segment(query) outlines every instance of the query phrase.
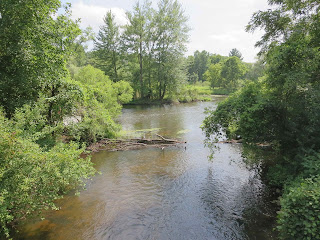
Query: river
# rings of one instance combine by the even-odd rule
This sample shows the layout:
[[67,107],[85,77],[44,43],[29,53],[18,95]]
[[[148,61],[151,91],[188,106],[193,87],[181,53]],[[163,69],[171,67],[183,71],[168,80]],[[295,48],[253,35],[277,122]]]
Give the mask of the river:
[[[215,107],[218,100],[212,102],[200,102],[187,104],[143,107],[139,106],[124,108],[120,121],[124,129],[128,131],[151,129],[163,136],[170,138],[179,138],[188,142],[184,145],[162,148],[150,148],[118,152],[101,152],[93,154],[92,160],[100,173],[87,183],[86,190],[81,192],[80,197],[71,194],[56,203],[62,210],[46,212],[44,221],[30,221],[22,227],[18,239],[25,240],[68,240],[72,239],[99,240],[105,239],[126,240],[136,239],[147,240],[207,240],[251,239],[266,240],[275,239],[272,230],[275,221],[271,216],[273,211],[267,189],[260,179],[258,171],[248,169],[243,162],[240,144],[220,144],[220,150],[215,153],[212,161],[208,157],[211,151],[202,144],[205,138],[200,126],[205,116],[203,111],[207,107]],[[148,131],[139,131],[148,137]]]

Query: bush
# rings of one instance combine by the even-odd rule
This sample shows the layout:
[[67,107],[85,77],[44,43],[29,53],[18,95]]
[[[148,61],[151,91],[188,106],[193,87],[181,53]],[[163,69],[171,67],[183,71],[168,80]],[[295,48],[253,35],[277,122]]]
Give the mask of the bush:
[[5,234],[8,238],[10,226],[14,225],[32,214],[41,212],[41,210],[50,208],[55,209],[54,200],[61,198],[69,190],[83,184],[85,179],[94,174],[95,171],[89,158],[80,158],[80,154],[85,150],[74,143],[66,144],[59,143],[48,151],[42,150],[39,145],[28,139],[24,139],[18,136],[15,131],[11,128],[13,124],[0,113],[0,216],[0,233]]
[[310,178],[305,180],[299,181],[289,188],[283,195],[281,199],[281,210],[278,215],[278,228],[280,235],[280,239],[291,239],[316,240],[320,239],[320,179],[318,176],[315,180]]
[[129,83],[124,81],[121,81],[114,83],[100,70],[89,65],[80,69],[78,73],[74,76],[76,81],[81,87],[84,97],[84,98],[74,115],[80,121],[68,123],[66,128],[68,136],[77,141],[91,143],[103,138],[111,138],[115,137],[120,129],[120,126],[115,121],[115,120],[121,112],[121,104],[129,102],[132,98],[133,90]]

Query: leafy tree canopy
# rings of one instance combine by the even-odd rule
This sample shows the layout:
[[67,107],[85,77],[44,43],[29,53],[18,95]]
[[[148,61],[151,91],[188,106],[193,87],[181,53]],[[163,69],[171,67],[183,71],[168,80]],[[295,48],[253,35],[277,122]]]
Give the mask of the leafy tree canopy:
[[229,52],[229,57],[235,56],[239,58],[241,60],[243,60],[242,54],[241,53],[238,49],[234,48]]

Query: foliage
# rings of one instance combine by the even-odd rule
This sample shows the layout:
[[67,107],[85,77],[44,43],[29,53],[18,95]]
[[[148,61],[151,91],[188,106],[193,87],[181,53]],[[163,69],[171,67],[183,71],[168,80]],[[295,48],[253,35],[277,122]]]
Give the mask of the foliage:
[[158,98],[163,99],[166,93],[170,94],[176,92],[179,88],[179,87],[187,78],[185,71],[185,62],[183,58],[183,54],[186,50],[185,44],[187,43],[189,27],[186,25],[188,19],[185,15],[181,5],[177,0],[161,0],[158,4],[158,10],[154,17],[154,22],[156,30],[156,36],[157,36],[154,49],[155,65],[155,70],[157,82],[156,93],[157,91]]
[[[276,155],[274,163],[267,169],[269,182],[278,187],[287,189],[282,197],[279,218],[279,231],[283,239],[319,239],[319,214],[318,203],[320,190],[319,185],[320,167],[319,163],[320,143],[320,80],[320,36],[318,31],[320,23],[320,8],[319,1],[279,0],[281,1],[269,1],[273,8],[269,10],[255,13],[247,28],[248,32],[262,27],[266,32],[257,45],[262,47],[261,53],[265,58],[267,75],[258,81],[252,82],[241,90],[219,105],[216,112],[211,112],[205,121],[205,128],[208,135],[216,134],[225,129],[229,137],[240,135],[245,143],[252,144],[267,142],[271,144]],[[297,184],[291,185],[292,181]]]
[[213,88],[217,87],[221,87],[222,86],[222,82],[223,80],[221,76],[221,73],[222,65],[219,63],[215,64],[211,64],[208,69],[204,74],[204,79],[209,82],[210,82],[211,87]]
[[115,137],[120,127],[115,121],[115,119],[120,113],[121,107],[120,103],[128,103],[132,98],[132,93],[133,91],[128,82],[121,81],[114,83],[100,70],[89,65],[80,69],[77,75],[75,75],[75,79],[81,88],[84,95],[83,101],[78,103],[80,104],[73,114],[74,119],[81,119],[78,121],[74,121],[68,124],[68,133],[71,137],[83,142],[94,142],[98,139]]
[[255,81],[264,76],[265,75],[266,65],[262,57],[256,61],[256,62],[252,64],[250,63],[246,64],[247,66],[247,71],[245,75],[245,79],[252,80],[250,81]]
[[298,180],[287,189],[281,199],[281,210],[278,216],[278,229],[280,233],[280,239],[304,239],[315,240],[320,239],[320,223],[319,219],[320,211],[320,178],[312,179],[308,178],[308,179],[300,181]]
[[75,40],[75,41],[70,47],[71,54],[67,61],[67,68],[69,71],[71,77],[72,77],[76,74],[80,67],[84,66],[89,63],[90,57],[87,55],[89,55],[86,51],[88,47],[87,42],[91,41],[94,39],[94,35],[93,31],[91,27],[87,27],[86,29],[82,30],[81,29],[81,33]]
[[133,93],[133,89],[130,84],[131,83],[122,80],[121,81],[114,83],[113,86],[115,89],[117,95],[117,99],[118,103],[123,104],[130,102],[132,99]]
[[[268,94],[266,90],[263,95],[259,91],[264,88],[263,83],[259,82],[250,82],[240,90],[230,96],[219,104],[216,110],[208,115],[204,121],[204,128],[207,136],[215,133],[219,133],[222,129],[227,135],[227,137],[231,139],[240,136],[246,143],[255,142],[269,142],[274,140],[275,129],[277,129],[277,124],[272,123],[272,119],[269,119],[267,113],[274,113],[275,109],[267,100]],[[271,130],[267,132],[265,131],[267,127]]]
[[209,59],[210,55],[207,51],[203,50],[202,52],[196,51],[194,53],[194,64],[193,69],[194,67],[194,71],[198,76],[198,80],[202,82],[205,80],[203,76],[206,71],[208,68]]
[[212,90],[209,85],[205,82],[197,82],[199,83],[185,85],[178,90],[175,94],[171,95],[168,96],[167,100],[169,100],[181,102],[185,103],[189,102],[202,101],[211,101]]
[[242,54],[241,53],[238,49],[234,48],[229,52],[229,57],[231,57],[235,56],[239,58],[241,60],[243,60]]
[[238,84],[238,80],[243,78],[245,74],[246,70],[245,66],[238,57],[232,56],[234,57],[229,57],[224,63],[221,69],[221,76],[223,79],[223,84],[227,89],[234,90],[236,89]]
[[106,75],[107,75],[115,82],[119,81],[119,74],[121,49],[120,40],[120,30],[119,26],[115,22],[115,17],[111,11],[108,11],[103,20],[105,25],[100,28],[99,32],[95,41],[95,46],[97,58],[97,63],[100,69],[104,71]]
[[122,26],[123,30],[120,34],[119,28],[114,21],[114,17],[110,11],[104,19],[105,25],[101,28],[98,36],[95,42],[95,50],[93,53],[94,58],[93,65],[102,70],[114,81],[123,80],[130,82],[133,89],[135,98],[148,99],[157,99],[161,100],[168,95],[172,95],[179,90],[180,85],[187,79],[185,71],[185,62],[183,58],[183,54],[186,50],[187,34],[189,30],[186,24],[187,19],[181,6],[176,0],[163,0],[158,2],[158,10],[152,7],[151,1],[146,0],[141,5],[138,1],[134,6],[132,10],[126,13],[128,21],[126,25]]
[[211,54],[209,58],[210,65],[211,64],[215,64],[224,62],[229,58],[226,56],[222,56],[218,54]]
[[232,93],[227,89],[219,87],[215,88],[212,89],[212,94],[215,95],[228,95]]
[[54,146],[56,142],[56,137],[58,133],[62,134],[63,127],[61,123],[57,124],[54,126],[48,125],[47,117],[48,107],[48,103],[44,98],[40,98],[39,101],[31,105],[25,105],[21,108],[17,109],[12,119],[13,127],[18,137],[26,138],[38,143],[43,147],[49,147],[49,148]]
[[[103,137],[113,137],[119,132],[119,125],[115,123],[115,119],[120,113],[122,103],[126,103],[131,100],[133,90],[128,82],[120,81],[114,83],[101,71],[90,66],[82,67],[88,60],[84,43],[92,38],[92,33],[90,29],[80,31],[78,24],[70,19],[69,4],[62,15],[57,13],[61,2],[57,0],[43,1],[0,1],[0,108],[0,226],[0,234],[9,237],[10,229],[34,213],[40,213],[44,209],[55,208],[54,200],[61,198],[67,191],[83,184],[85,179],[95,173],[89,158],[80,158],[80,154],[84,152],[84,148],[73,142],[66,144],[61,143],[62,140],[75,140],[89,143]],[[71,75],[75,80],[70,79]]]
[[247,71],[246,65],[238,57],[233,56],[222,60],[217,63],[212,63],[204,74],[204,79],[210,82],[212,88],[224,88],[230,92],[234,91],[240,87],[240,81],[244,79],[245,74]]
[[37,100],[39,91],[46,89],[51,96],[52,88],[57,89],[56,84],[66,75],[65,62],[70,53],[70,46],[76,37],[80,32],[77,24],[69,19],[70,15],[67,7],[65,15],[58,15],[56,19],[52,17],[57,11],[60,6],[60,1],[56,0],[48,0],[50,1],[39,0],[35,5],[32,0],[20,1],[15,0],[11,1],[1,1],[0,6],[1,17],[0,22],[0,76],[1,80],[0,85],[0,104],[4,107],[6,114],[10,117],[14,112],[16,107],[20,107],[26,103]]
[[0,220],[1,226],[0,233],[4,234],[9,238],[9,228],[24,219],[29,215],[36,213],[41,213],[41,210],[50,208],[55,209],[54,200],[61,198],[69,190],[79,185],[84,183],[84,180],[93,174],[94,170],[89,158],[80,158],[80,155],[84,150],[74,143],[66,144],[59,143],[48,151],[44,151],[36,144],[27,138],[22,138],[23,134],[19,136],[12,127],[13,123],[4,117],[3,112],[0,115],[0,133],[1,135],[0,144]]

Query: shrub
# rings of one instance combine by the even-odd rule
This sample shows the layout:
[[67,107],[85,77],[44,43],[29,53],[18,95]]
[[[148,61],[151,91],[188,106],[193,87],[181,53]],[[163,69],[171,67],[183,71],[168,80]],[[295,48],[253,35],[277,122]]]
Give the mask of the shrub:
[[80,69],[78,73],[74,76],[76,81],[81,87],[84,98],[74,115],[81,121],[69,123],[66,129],[69,136],[77,141],[91,143],[103,138],[111,138],[115,137],[120,129],[120,126],[115,121],[115,120],[121,112],[121,104],[129,102],[132,98],[133,90],[129,83],[124,81],[121,81],[114,83],[100,70],[89,65]]
[[80,154],[85,150],[74,143],[67,144],[59,143],[48,151],[42,150],[39,145],[28,139],[24,139],[18,136],[12,128],[12,123],[8,120],[0,112],[0,216],[0,233],[9,238],[10,227],[25,219],[30,215],[34,213],[39,213],[44,209],[55,209],[54,200],[61,198],[69,190],[83,184],[85,179],[94,174],[95,171],[89,158],[80,158]]
[[312,179],[311,178],[300,181],[298,181],[290,187],[288,189],[283,195],[281,199],[281,210],[278,215],[278,228],[280,235],[280,239],[295,239],[316,240],[320,239],[320,179],[319,177]]

